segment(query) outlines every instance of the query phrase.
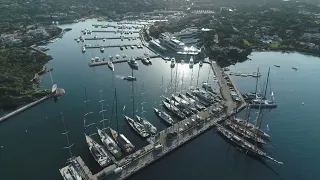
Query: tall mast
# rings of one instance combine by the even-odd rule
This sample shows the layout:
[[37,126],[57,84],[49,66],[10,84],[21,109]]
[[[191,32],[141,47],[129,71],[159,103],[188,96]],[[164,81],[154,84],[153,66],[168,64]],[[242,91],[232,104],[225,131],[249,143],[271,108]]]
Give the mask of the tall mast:
[[197,82],[196,87],[198,87],[198,83],[200,70],[200,68],[199,66],[197,78]]
[[207,82],[208,84],[209,80],[211,70],[211,66],[209,66],[209,70],[208,75]]
[[259,77],[259,68],[258,66],[257,73],[256,82],[255,91],[255,95],[257,95],[257,90]]
[[69,131],[68,132],[66,127],[64,117],[62,112],[61,114],[62,120],[64,128],[64,133],[61,134],[66,135],[66,139],[67,139],[68,146],[63,148],[64,149],[69,149],[69,153],[70,157],[68,160],[69,163],[74,157],[73,158],[71,147],[75,144],[71,144],[70,146],[70,143],[68,135]]
[[50,69],[49,72],[52,85],[53,87],[53,80],[52,75]]
[[[88,111],[88,112],[84,114],[84,119],[85,117],[84,121],[84,127],[86,128],[90,126],[95,124],[96,123],[92,123],[88,125],[85,124],[86,122],[85,121],[88,119],[86,117],[91,114],[93,114],[93,112]],[[84,85],[85,93],[85,102],[84,100],[86,107],[87,110],[89,106],[88,103],[90,100],[88,100],[87,95],[86,85],[85,87]]]
[[[132,87],[131,85],[132,89],[132,102],[133,100],[132,107],[132,119],[134,119],[135,115],[134,111],[135,111],[134,105],[135,107],[134,94],[134,85],[133,87],[134,84],[132,80],[131,83],[132,81]],[[132,70],[132,78],[133,76],[133,68]]]
[[117,105],[117,96],[116,89],[115,87],[115,92],[114,96],[116,109],[116,121],[117,125],[116,123],[117,127],[117,131],[119,134],[118,125],[118,118]]
[[103,104],[104,100],[102,98],[102,94],[103,90],[101,88],[100,93],[100,98],[101,96],[99,103],[100,101],[101,107],[101,111],[98,113],[101,113],[102,117],[102,119],[103,129],[102,129],[104,133],[105,129],[105,125],[104,121],[108,119],[105,119],[104,114],[104,113],[106,110],[105,108],[104,110],[104,105]]
[[269,67],[267,79],[265,90],[264,94],[264,98],[266,98],[267,89],[269,81],[270,69],[270,67]]
[[183,87],[184,77],[184,72],[183,70],[182,78],[181,91],[182,92],[183,91]]
[[176,92],[177,84],[177,74],[178,68],[178,64],[177,62],[176,72],[175,85],[175,89],[174,94]]
[[[164,89],[163,82],[163,77],[162,75],[161,86],[161,94],[163,95],[160,96],[163,101],[164,92],[163,89]],[[160,102],[161,110],[162,112],[163,110],[163,105],[161,105],[162,103],[160,99],[161,104]]]

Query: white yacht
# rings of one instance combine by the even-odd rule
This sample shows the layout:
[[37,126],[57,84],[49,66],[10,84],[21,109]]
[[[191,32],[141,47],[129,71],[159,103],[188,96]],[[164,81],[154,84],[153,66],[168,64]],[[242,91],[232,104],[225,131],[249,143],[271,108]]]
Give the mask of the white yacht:
[[131,67],[135,69],[138,69],[139,65],[135,59],[133,58],[131,58],[128,62],[128,63],[130,66]]
[[83,53],[87,50],[86,49],[85,47],[82,47],[82,51]]
[[100,47],[100,51],[103,52],[104,52],[104,47]]
[[98,163],[101,167],[106,167],[109,163],[110,165],[111,160],[109,156],[102,146],[100,145],[91,138],[89,136],[85,135],[86,141],[89,147],[89,149],[91,153],[94,158]]
[[193,68],[194,62],[193,57],[190,57],[189,63],[189,67],[192,68]]
[[157,128],[154,126],[148,121],[143,117],[141,117],[137,115],[136,114],[136,118],[137,122],[138,122],[143,125],[148,132],[153,135],[157,133]]
[[171,58],[171,65],[169,65],[173,68],[174,67],[176,62],[175,59],[176,58]]
[[101,141],[107,149],[114,157],[119,158],[121,157],[121,150],[115,141],[105,132],[100,129],[97,129],[98,133],[100,137]]
[[131,153],[135,147],[123,134],[121,134],[114,130],[110,128],[110,130],[111,134],[114,139],[123,150],[127,153]]
[[99,57],[95,57],[94,60],[95,62],[99,62],[100,60],[100,58]]
[[114,71],[114,64],[110,61],[106,62],[108,63],[108,67],[113,71]]

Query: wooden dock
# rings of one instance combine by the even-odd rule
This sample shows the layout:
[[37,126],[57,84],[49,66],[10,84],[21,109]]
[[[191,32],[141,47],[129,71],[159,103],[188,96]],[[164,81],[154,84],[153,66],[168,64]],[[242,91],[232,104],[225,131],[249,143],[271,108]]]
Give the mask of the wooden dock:
[[[90,67],[104,65],[108,64],[109,61],[108,60],[104,60],[106,61],[92,62],[88,63],[88,64]],[[127,62],[131,59],[128,57],[124,58],[121,58],[113,60],[112,63],[120,63]],[[148,58],[146,57],[153,58],[157,58],[161,56],[158,55],[150,55],[152,56],[147,56],[135,57],[135,60],[142,60],[144,58]]]
[[[218,71],[222,69],[214,63],[210,63],[215,74],[219,79],[219,83],[221,92],[224,93],[225,99],[221,104],[228,107],[223,112],[214,114],[212,110],[218,105],[215,104],[198,113],[202,120],[200,121],[194,121],[196,118],[196,114],[190,117],[176,123],[172,126],[167,128],[155,135],[154,140],[147,140],[150,144],[138,150],[134,153],[125,157],[114,164],[105,168],[101,171],[94,175],[90,172],[87,173],[90,180],[97,180],[106,178],[122,180],[127,178],[140,170],[181,146],[204,132],[218,123],[233,115],[246,107],[246,102],[237,103],[232,100],[230,93],[230,88],[227,84],[227,80],[223,76],[223,71]],[[168,134],[176,134],[168,138]],[[237,93],[236,85],[232,84]],[[239,96],[243,99],[240,93]],[[82,165],[86,167],[84,163]]]

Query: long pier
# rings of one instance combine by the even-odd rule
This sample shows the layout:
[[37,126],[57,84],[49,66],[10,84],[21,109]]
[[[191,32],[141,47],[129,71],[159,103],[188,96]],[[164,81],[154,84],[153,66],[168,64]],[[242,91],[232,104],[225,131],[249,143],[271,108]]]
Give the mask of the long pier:
[[112,39],[134,39],[132,38],[138,39],[141,37],[137,36],[127,37],[123,36],[125,37],[99,37],[93,38],[95,37],[91,38],[85,38],[85,40],[100,40],[107,39],[105,40]]
[[[210,63],[215,74],[219,78],[219,84],[221,92],[223,92],[226,100],[219,104],[214,104],[197,114],[202,118],[197,120],[196,115],[194,115],[176,123],[172,126],[167,128],[156,134],[153,141],[148,139],[149,144],[147,146],[143,147],[132,154],[105,168],[96,174],[92,174],[88,168],[78,156],[78,158],[83,168],[87,171],[87,175],[90,180],[97,180],[106,178],[122,180],[127,178],[140,170],[176,149],[204,132],[218,123],[233,115],[246,107],[246,103],[243,101],[242,103],[238,104],[232,100],[230,93],[230,88],[225,77],[223,77],[223,71],[215,72],[220,69],[215,63]],[[220,113],[213,113],[214,108],[222,105],[228,107]],[[238,91],[234,85],[232,86]],[[240,98],[241,94],[239,94]]]
[[[108,64],[109,61],[105,60],[107,61],[105,61],[91,62],[87,64],[90,66],[90,67],[104,65]],[[113,60],[112,63],[121,63],[129,61],[131,59],[128,57],[124,58],[121,58]],[[135,60],[142,60],[144,58],[148,58],[146,57],[153,58],[157,58],[161,56],[157,55],[152,55],[150,56],[136,57]]]
[[139,31],[130,31],[116,30],[94,30],[91,32],[105,33],[122,33],[120,32],[126,33],[126,32],[130,34],[133,33],[139,33]]
[[86,46],[85,45],[86,49],[95,48],[102,48],[100,47],[106,48],[121,47],[126,47],[126,46],[130,48],[131,46],[135,46],[136,47],[140,45],[141,44],[123,44],[119,45],[121,44],[118,44],[114,45],[109,45],[97,46],[99,45],[91,46]]
[[51,95],[48,95],[38,100],[28,104],[18,109],[7,114],[0,118],[0,122],[4,121],[9,118],[23,111],[36,105],[51,97]]

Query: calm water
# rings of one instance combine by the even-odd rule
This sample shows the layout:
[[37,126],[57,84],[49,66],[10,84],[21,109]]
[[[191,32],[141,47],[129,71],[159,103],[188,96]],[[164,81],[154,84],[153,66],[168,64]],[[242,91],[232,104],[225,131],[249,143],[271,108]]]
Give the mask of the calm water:
[[[250,61],[231,67],[232,72],[255,72],[258,66],[263,74],[262,79],[266,77],[267,68],[271,66],[271,86],[278,104],[278,108],[269,112],[265,115],[263,127],[269,125],[272,138],[271,145],[265,148],[268,153],[285,164],[282,167],[267,161],[263,163],[253,159],[239,152],[213,131],[211,130],[149,167],[129,179],[210,179],[214,178],[231,179],[312,179],[319,174],[320,161],[318,157],[320,136],[318,132],[320,116],[317,112],[317,102],[320,90],[320,83],[317,79],[320,75],[320,59],[295,53],[291,54],[285,54],[269,52],[253,53]],[[94,173],[100,170],[89,152],[84,137],[84,133],[93,134],[94,129],[83,130],[83,114],[87,111],[95,111],[94,115],[87,119],[87,123],[98,122],[102,117],[97,113],[101,108],[99,103],[100,97],[99,90],[103,89],[103,98],[109,106],[106,116],[110,117],[111,113],[114,89],[117,88],[119,103],[119,130],[129,138],[138,148],[145,144],[125,123],[121,114],[131,115],[132,110],[131,91],[131,83],[125,81],[120,78],[131,74],[131,70],[127,63],[115,64],[114,74],[105,66],[91,68],[87,66],[92,56],[106,56],[120,54],[126,54],[130,56],[139,56],[146,52],[151,53],[146,48],[122,51],[118,48],[106,48],[102,55],[98,49],[94,50],[90,49],[85,54],[81,54],[81,43],[77,43],[73,40],[80,35],[80,30],[85,28],[94,29],[91,25],[94,21],[87,22],[64,26],[74,29],[56,42],[48,45],[50,49],[49,53],[55,58],[49,62],[49,66],[55,68],[52,74],[53,81],[66,90],[66,94],[55,103],[51,101],[47,101],[12,118],[5,122],[0,124],[0,148],[0,178],[5,180],[28,179],[38,180],[43,179],[54,180],[61,179],[58,169],[64,166],[68,153],[62,149],[66,144],[66,138],[62,135],[63,129],[60,112],[64,113],[71,141],[74,143],[73,154],[81,157]],[[141,102],[145,102],[144,107],[146,117],[161,130],[166,126],[159,121],[154,114],[152,108],[158,106],[160,102],[161,77],[166,87],[171,81],[171,74],[176,75],[176,68],[172,70],[169,64],[160,59],[153,59],[153,65],[145,66],[140,62],[140,69],[133,74],[139,79],[134,83],[136,108]],[[199,71],[199,84],[208,79],[209,66],[205,65],[201,68],[196,64],[192,70],[186,65],[179,65],[177,70],[178,78],[178,84],[176,88],[172,85],[170,91],[178,91],[185,90],[187,86],[197,86],[197,75]],[[247,92],[253,91],[255,82],[253,78],[234,77],[234,79],[241,91]],[[44,75],[42,79],[42,86],[46,88],[52,87],[49,75]],[[84,85],[87,86],[89,105],[87,110],[84,104]],[[133,43],[126,40],[109,40],[105,44]],[[100,33],[96,36],[120,36],[112,33]],[[86,41],[91,44],[101,44],[103,41]],[[291,70],[291,66],[298,67],[298,71]],[[279,64],[282,68],[275,68],[273,64]],[[114,118],[111,127],[115,127]],[[209,82],[214,79],[209,75]],[[181,81],[183,76],[183,86]]]

